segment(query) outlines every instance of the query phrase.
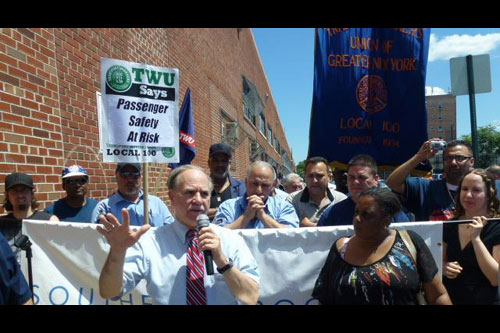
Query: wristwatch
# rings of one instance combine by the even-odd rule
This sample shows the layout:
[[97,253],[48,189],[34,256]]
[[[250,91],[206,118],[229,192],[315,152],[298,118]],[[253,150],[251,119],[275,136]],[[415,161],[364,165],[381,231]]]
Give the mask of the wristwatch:
[[233,267],[233,260],[230,258],[228,258],[228,263],[226,265],[219,269],[218,267],[217,270],[220,274],[223,274],[231,268]]

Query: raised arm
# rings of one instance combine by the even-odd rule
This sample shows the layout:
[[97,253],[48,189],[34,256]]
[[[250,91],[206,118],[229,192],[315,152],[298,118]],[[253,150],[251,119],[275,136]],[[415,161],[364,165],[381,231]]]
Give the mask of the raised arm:
[[101,221],[105,228],[97,225],[97,231],[106,238],[111,247],[108,256],[100,274],[99,283],[99,291],[101,296],[105,299],[115,297],[120,295],[122,291],[123,268],[127,249],[135,244],[139,239],[151,226],[147,225],[142,226],[137,232],[130,229],[130,220],[128,211],[124,208],[122,211],[122,216],[123,224],[120,224],[118,220],[113,214],[109,213],[106,216],[102,215],[100,217]]
[[394,170],[389,176],[386,180],[387,186],[391,188],[395,192],[401,194],[405,193],[405,181],[410,172],[418,166],[418,164],[434,156],[438,152],[430,149],[430,142],[433,140],[439,140],[437,139],[432,139],[427,141],[423,144],[418,152],[414,156]]

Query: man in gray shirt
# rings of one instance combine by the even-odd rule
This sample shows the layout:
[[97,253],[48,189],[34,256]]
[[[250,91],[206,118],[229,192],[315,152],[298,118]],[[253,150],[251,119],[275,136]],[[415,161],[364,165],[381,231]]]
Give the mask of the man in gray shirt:
[[287,199],[294,207],[299,218],[300,222],[300,227],[315,227],[324,210],[330,205],[341,201],[345,199],[346,195],[335,190],[330,189],[328,185],[329,181],[328,164],[325,158],[319,157],[314,157],[306,160],[306,189],[290,194]]

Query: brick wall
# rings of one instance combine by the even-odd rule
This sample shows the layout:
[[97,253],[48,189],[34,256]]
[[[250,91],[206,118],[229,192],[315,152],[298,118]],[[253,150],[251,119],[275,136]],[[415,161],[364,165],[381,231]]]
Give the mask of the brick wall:
[[[211,144],[221,140],[222,110],[242,127],[246,136],[236,149],[232,170],[235,176],[243,179],[249,162],[250,139],[258,140],[271,158],[281,164],[281,157],[243,117],[243,101],[242,74],[256,85],[263,102],[266,94],[270,96],[265,104],[266,118],[283,148],[291,154],[250,29],[115,29],[49,28],[45,29],[1,28],[0,34],[0,190],[3,199],[5,176],[12,172],[24,172],[32,175],[37,185],[37,197],[43,207],[63,196],[60,174],[63,166],[77,163],[88,169],[91,179],[90,196],[100,200],[115,191],[114,164],[100,162],[96,94],[100,90],[100,57],[107,57],[164,67],[178,68],[180,72],[180,104],[188,87],[192,93],[198,154],[193,163],[207,169],[208,149]],[[166,178],[169,172],[165,164],[149,164],[149,193],[156,194],[167,202]]]

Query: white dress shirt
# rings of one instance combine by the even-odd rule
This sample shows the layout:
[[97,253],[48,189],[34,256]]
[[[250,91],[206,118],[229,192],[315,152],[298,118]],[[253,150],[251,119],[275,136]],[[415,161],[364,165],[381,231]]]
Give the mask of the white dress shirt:
[[[186,305],[186,259],[188,244],[186,240],[187,227],[176,220],[173,223],[152,229],[142,236],[140,240],[132,247],[127,250],[124,268],[123,285],[123,294],[130,292],[144,278],[147,283],[147,291],[154,304]],[[256,261],[242,237],[232,230],[211,224],[210,227],[220,236],[222,251],[227,257],[232,259],[235,267],[254,280],[259,284],[259,275]],[[217,304],[223,305],[228,304],[239,304],[230,290],[223,275],[218,273],[214,261],[214,275],[208,276],[205,271],[204,283],[206,291],[208,305]]]

